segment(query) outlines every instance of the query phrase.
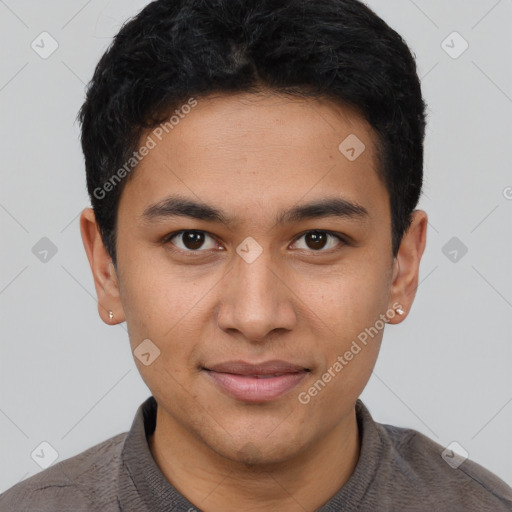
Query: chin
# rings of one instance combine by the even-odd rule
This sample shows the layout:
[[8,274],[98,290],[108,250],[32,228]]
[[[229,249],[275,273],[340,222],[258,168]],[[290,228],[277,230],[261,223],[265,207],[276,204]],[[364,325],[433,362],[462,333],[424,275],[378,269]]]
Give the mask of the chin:
[[243,464],[252,469],[260,468],[262,471],[269,467],[285,463],[299,454],[301,448],[290,437],[281,440],[269,439],[263,436],[259,439],[244,440],[242,438],[239,443],[234,443],[232,438],[230,442],[221,446],[217,445],[215,450],[219,455],[236,463]]

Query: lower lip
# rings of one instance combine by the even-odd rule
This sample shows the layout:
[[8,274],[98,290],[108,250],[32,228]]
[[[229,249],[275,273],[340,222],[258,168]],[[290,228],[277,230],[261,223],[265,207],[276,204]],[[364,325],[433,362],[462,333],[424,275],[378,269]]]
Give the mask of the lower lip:
[[297,386],[300,381],[306,376],[307,372],[303,371],[294,373],[289,373],[274,377],[258,378],[249,376],[226,373],[222,373],[208,370],[206,373],[221,389],[229,395],[239,400],[251,402],[262,402],[271,400],[279,397]]

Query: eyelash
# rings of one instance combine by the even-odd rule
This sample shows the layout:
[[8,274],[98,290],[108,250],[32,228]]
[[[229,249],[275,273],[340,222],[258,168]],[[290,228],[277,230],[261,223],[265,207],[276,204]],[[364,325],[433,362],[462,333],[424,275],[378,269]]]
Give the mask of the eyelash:
[[[216,240],[215,236],[203,230],[188,229],[186,230],[181,230],[170,233],[164,236],[161,240],[161,244],[169,244],[173,246],[171,250],[178,252],[187,254],[189,257],[200,256],[202,252],[207,254],[208,250],[187,250],[176,247],[170,241],[175,237],[186,232],[203,233]],[[308,230],[300,234],[294,239],[293,243],[295,243],[304,236],[310,233],[318,232],[327,234],[336,238],[340,241],[342,246],[349,245],[348,240],[340,233],[334,232],[327,230],[313,229],[315,230]],[[306,249],[301,249],[318,254],[326,253],[327,255],[338,248],[332,248],[327,250],[317,250],[317,251]]]

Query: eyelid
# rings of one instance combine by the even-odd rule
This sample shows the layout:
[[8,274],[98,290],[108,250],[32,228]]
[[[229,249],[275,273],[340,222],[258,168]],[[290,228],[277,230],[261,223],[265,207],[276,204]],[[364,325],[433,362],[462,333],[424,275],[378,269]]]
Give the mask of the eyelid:
[[[293,240],[292,244],[296,243],[301,238],[308,233],[319,232],[330,235],[336,238],[344,245],[348,245],[349,243],[348,236],[341,233],[336,232],[324,229],[308,229],[298,234]],[[176,231],[167,234],[161,239],[161,243],[166,244],[170,242],[174,237],[186,232],[193,232],[204,233],[219,243],[219,242],[215,236],[207,231],[195,229],[184,229]],[[200,249],[194,250],[185,250],[175,247],[176,251],[184,252],[188,254],[198,254],[203,252],[205,253],[209,251]],[[315,250],[301,249],[314,253],[320,254],[329,252],[334,249],[324,250],[313,251]]]

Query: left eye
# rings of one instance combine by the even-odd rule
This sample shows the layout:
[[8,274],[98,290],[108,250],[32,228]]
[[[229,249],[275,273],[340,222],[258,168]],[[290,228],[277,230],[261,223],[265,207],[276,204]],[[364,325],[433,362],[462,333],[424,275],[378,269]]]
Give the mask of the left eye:
[[[178,232],[172,233],[164,238],[165,243],[171,242],[173,245],[186,252],[200,252],[201,247],[203,250],[215,249],[216,245],[215,239],[210,235],[204,231],[188,230],[184,230]],[[300,239],[305,238],[306,247],[299,247],[299,249],[312,250],[315,252],[323,252],[336,246],[336,244],[330,246],[325,249],[328,244],[329,237],[336,240],[343,245],[345,242],[341,236],[327,231],[314,230],[306,232],[296,239],[294,243],[295,245]],[[211,241],[209,247],[202,247],[208,237]],[[176,244],[172,241],[175,237],[182,242],[180,244]]]
[[[328,237],[334,238],[343,245],[344,241],[342,237],[333,233],[326,231],[314,230],[316,231],[309,231],[301,235],[297,240],[306,237],[306,244],[310,244],[310,246],[305,248],[306,250],[311,249],[315,252],[326,252],[319,249],[324,249],[327,244]],[[327,250],[336,247],[336,243],[335,245],[327,248]]]

